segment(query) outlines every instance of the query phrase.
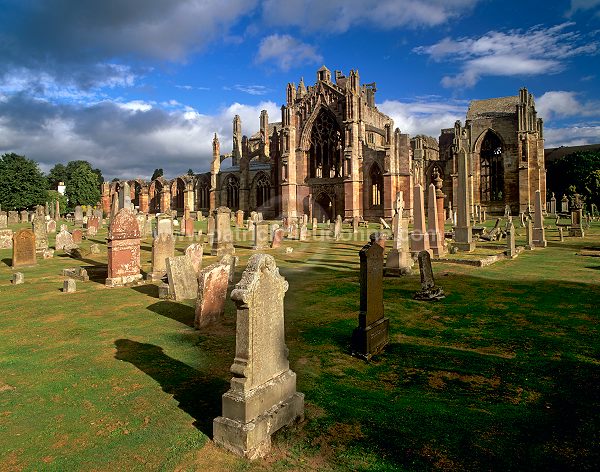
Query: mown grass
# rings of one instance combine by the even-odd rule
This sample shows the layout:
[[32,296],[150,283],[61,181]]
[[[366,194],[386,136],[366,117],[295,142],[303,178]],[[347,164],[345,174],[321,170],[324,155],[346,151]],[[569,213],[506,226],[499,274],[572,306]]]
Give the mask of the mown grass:
[[[298,389],[306,395],[306,421],[276,433],[270,457],[250,463],[212,445],[212,419],[220,414],[220,397],[228,388],[235,344],[235,307],[228,300],[223,323],[200,332],[192,328],[194,302],[159,301],[156,285],[106,289],[106,253],[85,256],[82,262],[60,254],[24,271],[26,283],[11,286],[10,250],[0,251],[0,440],[0,470],[276,470],[386,471],[408,470],[596,470],[599,464],[600,368],[598,333],[600,258],[575,255],[583,248],[600,248],[600,228],[596,223],[583,239],[558,242],[558,233],[548,230],[549,246],[482,268],[434,262],[434,273],[448,297],[435,303],[413,301],[412,294],[419,289],[419,275],[384,280],[385,313],[390,319],[390,345],[370,363],[349,356],[350,335],[358,320],[358,250],[367,238],[366,230],[355,240],[306,242],[286,241],[282,249],[270,250],[290,286],[286,296],[286,333],[292,369],[297,373]],[[63,294],[61,269],[80,265],[89,269],[91,281],[77,283],[77,294]],[[237,282],[252,250],[250,239],[241,231],[236,247],[240,260],[235,276]],[[142,241],[142,270],[149,271],[151,239]],[[503,243],[489,243],[479,250],[482,256],[499,252]],[[81,245],[84,253],[92,242],[104,244],[105,231]],[[182,251],[190,241],[178,241],[177,250]],[[205,265],[215,259],[205,255]]]

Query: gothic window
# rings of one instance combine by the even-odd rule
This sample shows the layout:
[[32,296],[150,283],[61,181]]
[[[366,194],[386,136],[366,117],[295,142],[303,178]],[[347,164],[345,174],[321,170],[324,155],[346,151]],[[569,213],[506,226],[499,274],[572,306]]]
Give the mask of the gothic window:
[[503,201],[504,181],[504,172],[502,158],[502,143],[496,134],[492,132],[488,132],[484,138],[481,145],[480,160],[480,196],[482,202]]
[[378,164],[373,164],[370,171],[370,185],[371,183],[370,201],[371,207],[374,208],[381,207],[383,199],[383,176],[380,168]]
[[205,209],[210,207],[209,192],[209,184],[207,180],[203,179],[198,183],[197,194],[198,208]]
[[261,173],[258,177],[256,181],[256,207],[270,206],[271,184],[269,178],[265,174]]
[[239,192],[240,184],[238,179],[230,175],[226,183],[227,195],[227,207],[233,210],[237,210],[239,207]]
[[319,114],[313,125],[311,133],[310,156],[310,177],[327,178],[342,177],[342,166],[343,162],[342,157],[342,134],[335,118],[332,113],[322,110]]

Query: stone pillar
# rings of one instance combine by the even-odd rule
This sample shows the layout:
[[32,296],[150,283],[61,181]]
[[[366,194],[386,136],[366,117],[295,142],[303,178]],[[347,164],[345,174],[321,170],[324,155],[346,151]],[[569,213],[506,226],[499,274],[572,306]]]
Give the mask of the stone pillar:
[[414,185],[414,229],[410,236],[410,244],[412,252],[419,252],[424,250],[428,251],[430,250],[429,239],[426,227],[426,222],[425,217],[423,188],[420,184]]
[[143,187],[139,195],[139,211],[143,213],[148,213],[149,209],[149,198],[148,191],[147,187]]
[[[446,253],[443,241],[444,241],[443,234],[440,234],[439,226],[438,209],[436,194],[436,190],[434,184],[430,184],[428,195],[428,230],[430,247],[433,252],[433,255],[437,257],[443,257]],[[442,200],[442,210],[443,208],[443,198]]]
[[533,245],[536,247],[547,247],[547,242],[545,238],[545,234],[543,216],[543,211],[542,204],[541,193],[538,189],[535,193],[535,212],[534,217],[533,240]]
[[170,211],[171,207],[171,194],[167,184],[166,184],[160,193],[160,212],[163,213]]
[[352,355],[369,360],[373,356],[382,351],[389,341],[389,318],[384,317],[383,292],[383,260],[384,248],[375,242],[370,242],[359,251],[360,263],[360,300],[359,325],[354,330],[352,336]]
[[468,178],[468,166],[466,152],[461,148],[458,153],[458,185],[456,198],[457,204],[457,222],[454,228],[454,244],[459,250],[469,252],[473,251],[476,248],[472,238],[472,230],[470,220],[469,195]]
[[236,339],[236,354],[230,371],[235,375],[231,380],[230,389],[222,396],[222,416],[215,418],[213,424],[213,439],[216,444],[244,457],[252,459],[266,455],[270,450],[271,436],[274,432],[298,419],[302,420],[304,416],[304,394],[296,392],[296,374],[289,369],[284,333],[284,297],[289,285],[280,274],[273,257],[265,254],[256,254],[251,257],[240,281],[232,292],[230,297],[237,305]]

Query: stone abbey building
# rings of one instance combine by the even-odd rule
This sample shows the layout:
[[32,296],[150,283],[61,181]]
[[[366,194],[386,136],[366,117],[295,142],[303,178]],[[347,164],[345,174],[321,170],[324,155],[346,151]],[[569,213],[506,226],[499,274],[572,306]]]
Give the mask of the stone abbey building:
[[[436,174],[442,178],[447,207],[451,205],[457,188],[457,153],[461,148],[466,152],[469,164],[469,194],[472,205],[482,205],[489,214],[503,213],[506,205],[510,205],[513,214],[527,210],[539,188],[545,201],[545,183],[543,123],[537,116],[532,95],[522,88],[516,96],[471,101],[464,124],[456,122],[453,128],[443,129],[439,138],[418,135],[412,138],[394,127],[393,120],[378,110],[375,104],[376,83],[361,84],[358,71],[351,71],[347,77],[339,71],[332,73],[324,66],[318,70],[315,84],[306,86],[302,79],[298,85],[288,83],[286,104],[281,107],[281,121],[270,122],[266,111],[261,111],[259,132],[249,136],[243,134],[241,119],[236,115],[233,119],[233,141],[231,154],[221,154],[218,136],[213,138],[213,156],[210,173],[180,176],[169,181],[160,177],[150,182],[138,180],[129,181],[132,201],[143,212],[176,211],[182,215],[185,209],[206,213],[220,206],[226,206],[233,210],[260,211],[267,218],[313,215],[321,221],[341,215],[345,218],[361,216],[368,220],[393,216],[397,191],[403,191],[405,211],[412,212],[413,186],[420,183],[426,190]],[[111,197],[119,188],[120,182],[103,185],[103,204],[105,212],[110,206]]]

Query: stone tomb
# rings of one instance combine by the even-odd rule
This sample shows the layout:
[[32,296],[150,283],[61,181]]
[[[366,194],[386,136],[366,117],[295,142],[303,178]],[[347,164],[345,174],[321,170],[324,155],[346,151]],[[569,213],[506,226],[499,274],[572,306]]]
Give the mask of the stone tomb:
[[116,215],[111,223],[108,236],[107,248],[108,252],[108,277],[106,280],[106,286],[118,286],[133,282],[138,281],[142,278],[140,271],[140,232],[137,220],[132,212],[127,209],[121,209]]
[[198,292],[198,286],[197,273],[194,269],[191,259],[187,255],[170,257],[166,261],[168,281],[171,297],[175,300],[196,299]]
[[436,287],[435,284],[431,262],[431,257],[428,251],[421,251],[418,256],[421,280],[421,290],[414,294],[413,298],[417,300],[438,300],[445,297],[444,290],[440,287]]
[[154,281],[162,279],[166,274],[166,259],[174,256],[175,250],[175,241],[173,235],[166,233],[161,233],[153,240],[152,251],[152,271],[147,276],[147,280]]
[[235,375],[231,380],[230,389],[222,396],[222,416],[215,418],[213,425],[213,439],[215,443],[241,456],[252,459],[264,456],[270,451],[271,436],[274,432],[298,419],[302,420],[304,416],[304,394],[296,392],[296,374],[289,369],[288,354],[284,334],[284,297],[288,287],[287,281],[280,275],[274,258],[266,254],[255,254],[250,259],[240,281],[232,292],[230,297],[237,305],[236,339],[236,354],[230,371]]
[[13,268],[25,266],[36,265],[36,246],[35,235],[33,231],[29,229],[22,229],[13,234],[13,245],[12,266]]
[[382,351],[389,341],[389,319],[384,316],[383,293],[383,258],[384,250],[382,246],[373,241],[363,247],[359,253],[360,261],[360,297],[359,326],[354,329],[352,336],[352,355],[369,360],[374,355]]
[[198,274],[198,289],[195,312],[194,327],[200,329],[212,323],[218,322],[222,318],[224,311],[224,306],[228,289],[232,255],[225,255],[220,262],[211,265],[201,270]]

